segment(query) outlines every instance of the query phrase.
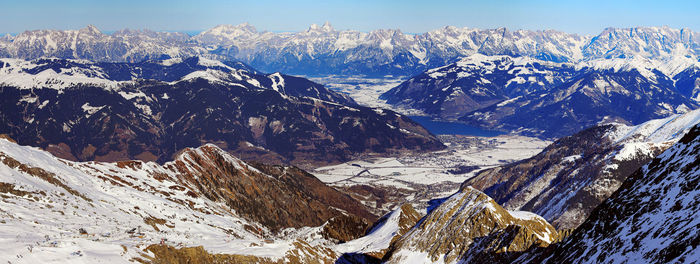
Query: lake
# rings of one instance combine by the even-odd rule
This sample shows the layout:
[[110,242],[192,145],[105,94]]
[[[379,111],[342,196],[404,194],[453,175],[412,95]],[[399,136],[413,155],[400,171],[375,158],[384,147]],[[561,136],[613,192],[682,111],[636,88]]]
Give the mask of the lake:
[[423,116],[409,116],[412,120],[420,124],[432,133],[438,135],[466,135],[475,136],[492,137],[505,134],[505,133],[499,131],[487,130],[480,128],[461,123],[440,121],[434,121],[431,117]]

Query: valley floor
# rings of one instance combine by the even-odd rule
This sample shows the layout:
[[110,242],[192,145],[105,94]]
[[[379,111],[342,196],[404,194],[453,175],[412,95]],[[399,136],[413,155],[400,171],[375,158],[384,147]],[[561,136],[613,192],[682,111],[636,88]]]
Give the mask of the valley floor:
[[[408,202],[424,214],[430,200],[451,195],[459,188],[460,184],[471,177],[479,170],[502,165],[511,162],[531,157],[539,152],[551,142],[532,137],[505,135],[493,137],[481,137],[461,135],[439,135],[440,140],[448,146],[447,150],[397,157],[363,158],[337,165],[317,168],[311,172],[324,182],[350,193],[370,207],[376,209],[375,213],[384,214],[402,204]],[[381,94],[402,83],[406,79],[401,77],[371,78],[360,76],[326,76],[322,77],[306,77],[316,82],[323,84],[333,90],[347,94],[360,104],[366,106],[390,109],[406,115],[425,115],[419,110],[396,108],[379,98]]]
[[[417,210],[426,210],[429,200],[453,194],[459,187],[462,182],[468,179],[481,169],[493,167],[530,157],[538,153],[551,142],[529,137],[506,135],[494,137],[483,137],[452,135],[442,135],[438,137],[449,147],[445,150],[420,154],[389,158],[368,158],[356,160],[336,165],[318,168],[312,171],[315,176],[327,184],[354,192],[360,186],[369,186],[382,191],[392,190],[393,197],[384,201],[379,209],[384,212],[395,209],[399,205],[409,201]],[[360,199],[371,207],[377,206],[372,199]]]
[[390,109],[405,115],[412,116],[421,116],[426,114],[418,110],[403,108],[395,108],[394,106],[387,104],[385,100],[379,99],[380,95],[397,86],[407,79],[403,77],[372,78],[361,76],[337,76],[334,75],[330,76],[316,77],[304,76],[313,81],[324,85],[330,89],[339,92],[347,94],[359,104],[364,106],[373,107],[378,107],[386,109]]

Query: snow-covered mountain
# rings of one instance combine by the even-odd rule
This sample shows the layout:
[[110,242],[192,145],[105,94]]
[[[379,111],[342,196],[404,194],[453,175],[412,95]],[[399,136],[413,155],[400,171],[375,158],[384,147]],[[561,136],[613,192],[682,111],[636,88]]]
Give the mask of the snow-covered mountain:
[[674,29],[666,27],[641,27],[621,29],[608,28],[596,36],[582,36],[549,30],[542,31],[460,28],[449,26],[420,34],[406,34],[397,29],[383,29],[367,32],[335,29],[327,23],[321,26],[312,25],[306,31],[275,33],[257,30],[249,24],[217,26],[192,37],[181,33],[124,30],[108,35],[102,33],[93,26],[78,30],[43,30],[27,31],[18,35],[0,38],[0,57],[31,59],[50,57],[118,62],[137,62],[147,59],[159,59],[203,55],[223,60],[238,59],[266,72],[280,71],[291,74],[317,75],[336,74],[360,74],[382,76],[389,74],[407,76],[451,63],[462,57],[474,54],[524,56],[552,62],[577,62],[599,59],[640,57],[663,61],[678,57],[697,61],[700,50],[700,35],[687,29]]
[[12,59],[0,59],[0,133],[9,134],[22,144],[42,147],[60,157],[75,160],[90,160],[111,161],[132,159],[166,161],[183,148],[200,146],[205,143],[214,143],[245,158],[265,161],[286,162],[302,165],[340,161],[360,153],[377,153],[397,151],[433,150],[443,148],[442,144],[424,128],[405,117],[391,111],[357,106],[348,96],[331,91],[321,85],[302,78],[275,73],[261,74],[240,63],[224,63],[199,57],[132,63],[98,63],[78,60],[46,59],[27,61]]
[[500,103],[507,104],[506,100],[522,95],[547,92],[554,86],[559,85],[575,76],[577,72],[574,66],[569,64],[548,62],[524,57],[496,56],[490,56],[475,54],[448,65],[432,69],[415,76],[383,94],[381,98],[387,100],[387,103],[407,108],[417,109],[431,115],[454,119],[476,110]]
[[630,126],[618,123],[604,124],[587,129],[574,135],[559,139],[533,157],[511,164],[483,171],[465,182],[462,186],[474,186],[493,198],[506,209],[530,211],[540,215],[559,229],[572,229],[578,227],[594,209],[617,190],[628,176],[679,140],[683,135],[700,122],[700,110],[695,110],[682,115],[675,115],[664,119],[652,120],[636,126]]
[[225,254],[234,261],[238,257],[261,263],[271,262],[304,263],[311,261],[331,262],[339,257],[334,248],[337,241],[346,241],[362,235],[374,218],[362,204],[324,184],[311,175],[296,168],[245,163],[212,144],[183,151],[174,160],[161,165],[152,162],[132,161],[112,163],[66,161],[36,148],[18,145],[7,139],[0,138],[0,228],[0,258],[11,263],[93,263],[97,262],[124,263],[139,259],[158,259],[157,247],[171,246],[177,248],[203,246],[204,251],[214,254]]
[[700,236],[698,232],[700,224],[700,157],[700,125],[696,125],[673,146],[631,175],[614,194],[592,212],[589,218],[566,239],[548,249],[525,255],[515,261],[522,263],[696,263],[700,260],[700,252],[697,248]]
[[556,63],[522,57],[498,56],[488,56],[476,54],[449,65],[429,70],[410,79],[380,96],[389,103],[400,107],[417,109],[436,117],[456,119],[478,126],[507,131],[519,131],[523,133],[548,137],[566,136],[606,120],[614,120],[635,124],[698,108],[698,102],[692,99],[697,75],[697,63],[683,60],[671,65],[639,57],[624,59],[601,59],[576,63]]
[[154,59],[174,57],[188,57],[207,53],[206,49],[191,42],[189,36],[183,33],[163,32],[155,32],[147,30],[122,30],[109,35],[103,33],[95,27],[91,25],[79,30],[40,30],[26,31],[4,41],[0,41],[0,57],[4,57],[28,59],[35,59],[45,57],[52,57],[72,59],[84,59],[96,61],[139,62],[148,59]]

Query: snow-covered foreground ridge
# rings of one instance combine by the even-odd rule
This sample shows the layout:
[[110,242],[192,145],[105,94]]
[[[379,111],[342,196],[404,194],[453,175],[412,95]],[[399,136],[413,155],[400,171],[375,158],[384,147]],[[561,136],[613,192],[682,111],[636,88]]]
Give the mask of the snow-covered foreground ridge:
[[[568,230],[557,231],[540,216],[527,212],[506,210],[485,194],[469,186],[465,186],[457,193],[447,198],[409,231],[393,243],[390,250],[384,258],[389,263],[697,263],[700,259],[697,249],[698,233],[697,227],[700,223],[699,181],[700,173],[700,128],[695,117],[677,116],[663,121],[674,129],[663,129],[662,123],[649,123],[627,130],[627,134],[616,139],[623,139],[642,135],[660,142],[671,142],[675,144],[628,177],[620,188],[594,210],[586,220],[567,237]],[[581,184],[568,179],[554,179],[577,185]],[[676,136],[671,130],[686,133],[682,136]],[[563,144],[560,140],[552,145]]]
[[551,249],[523,256],[516,262],[547,263],[697,263],[700,259],[700,252],[698,248],[700,217],[700,154],[700,125],[696,125],[673,146],[630,176],[617,191],[594,211],[588,219],[565,240]]
[[700,123],[700,110],[696,110],[680,115],[674,115],[667,118],[648,121],[636,126],[632,126],[616,123],[602,124],[558,140],[533,157],[522,161],[479,172],[475,177],[465,181],[464,186],[469,185],[481,190],[493,198],[506,209],[531,211],[540,215],[559,229],[573,229],[583,223],[591,212],[622,185],[626,178],[636,170],[674,144],[694,126]]
[[[134,161],[111,163],[65,161],[35,148],[18,145],[0,137],[0,245],[0,260],[12,263],[93,263],[98,262],[119,263],[152,257],[152,253],[143,250],[150,245],[161,244],[177,247],[202,246],[207,252],[255,256],[260,261],[286,262],[292,260],[304,262],[305,258],[334,259],[337,255],[330,247],[347,232],[331,227],[328,221],[337,219],[354,226],[362,223],[352,221],[369,215],[353,200],[344,200],[343,195],[330,195],[331,205],[324,204],[324,199],[314,200],[304,194],[304,188],[288,184],[288,178],[303,182],[305,186],[323,185],[312,177],[298,176],[298,169],[260,165],[252,166],[226,153],[214,145],[207,145],[194,149],[186,149],[173,161],[161,165],[151,162]],[[318,191],[327,194],[330,189]]]

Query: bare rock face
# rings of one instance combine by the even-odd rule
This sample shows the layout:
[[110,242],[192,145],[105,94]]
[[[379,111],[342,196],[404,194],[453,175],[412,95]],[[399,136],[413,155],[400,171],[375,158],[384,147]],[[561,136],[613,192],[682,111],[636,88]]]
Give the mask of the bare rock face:
[[256,164],[252,166],[234,157],[214,145],[206,145],[195,149],[185,149],[173,163],[167,163],[165,167],[177,173],[177,179],[186,185],[196,187],[192,195],[203,196],[209,199],[225,203],[240,216],[263,225],[275,232],[288,227],[320,226],[329,221],[333,222],[343,218],[344,225],[333,225],[334,229],[325,232],[329,238],[345,241],[361,236],[375,217],[361,204],[350,197],[324,184],[309,173],[294,167],[285,167]]
[[531,213],[523,212],[510,212],[504,209],[488,196],[473,188],[467,186],[449,198],[425,217],[419,221],[417,225],[393,244],[391,249],[385,258],[390,263],[425,263],[442,262],[446,263],[471,262],[477,263],[490,262],[503,262],[509,260],[515,253],[524,251],[534,246],[547,246],[558,238],[558,232],[553,227],[540,217]]
[[632,174],[614,194],[592,212],[589,218],[566,239],[544,250],[537,250],[520,258],[517,262],[544,263],[694,263],[700,259],[700,254],[697,248],[700,238],[698,231],[700,224],[700,165],[700,126],[696,126],[676,144]]

